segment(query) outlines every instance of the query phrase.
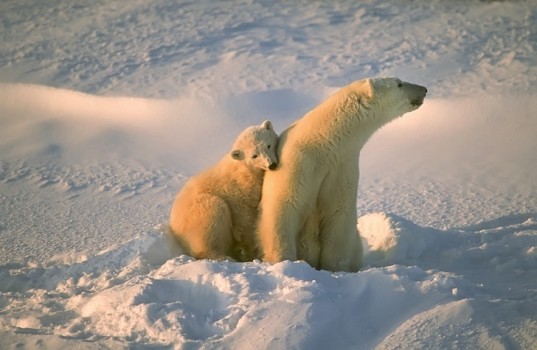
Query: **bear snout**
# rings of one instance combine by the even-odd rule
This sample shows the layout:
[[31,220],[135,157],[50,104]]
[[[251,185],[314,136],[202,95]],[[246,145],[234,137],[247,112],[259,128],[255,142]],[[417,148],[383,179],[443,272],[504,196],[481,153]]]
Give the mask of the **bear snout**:
[[424,101],[424,99],[428,91],[426,87],[414,84],[407,83],[403,85],[408,96],[410,100],[410,104],[413,106],[418,107],[422,105]]
[[275,170],[277,166],[277,163],[275,162],[271,162],[268,167],[269,170]]

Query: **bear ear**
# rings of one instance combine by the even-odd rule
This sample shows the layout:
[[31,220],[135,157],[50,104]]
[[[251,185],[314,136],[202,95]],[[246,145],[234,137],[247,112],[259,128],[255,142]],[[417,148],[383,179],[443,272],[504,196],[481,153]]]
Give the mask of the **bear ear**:
[[375,88],[373,79],[367,79],[363,87],[363,93],[368,97],[372,97],[374,93]]
[[263,127],[265,129],[269,130],[273,130],[273,128],[272,124],[269,120],[265,120],[261,125],[261,127]]
[[231,153],[231,157],[236,160],[240,160],[243,159],[243,153],[242,151],[238,149],[233,149]]

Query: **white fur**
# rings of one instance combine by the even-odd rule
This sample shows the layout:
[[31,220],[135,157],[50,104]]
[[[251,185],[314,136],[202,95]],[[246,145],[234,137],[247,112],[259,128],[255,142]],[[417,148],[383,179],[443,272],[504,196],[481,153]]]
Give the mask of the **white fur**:
[[268,120],[257,126],[249,127],[240,134],[234,144],[231,152],[224,157],[213,167],[191,178],[177,196],[172,207],[170,218],[170,229],[187,253],[197,258],[223,259],[228,257],[238,261],[249,261],[259,257],[258,244],[255,234],[255,227],[258,215],[258,207],[260,199],[264,172],[277,164],[276,150],[278,137]]
[[315,268],[336,271],[358,271],[362,263],[362,250],[361,241],[356,229],[356,204],[359,173],[358,162],[360,150],[373,133],[383,125],[403,114],[418,108],[426,92],[425,88],[403,82],[395,78],[381,78],[356,81],[340,90],[281,133],[278,149],[279,166],[275,171],[267,172],[264,179],[258,232],[265,260],[271,262],[302,259],[306,261]]

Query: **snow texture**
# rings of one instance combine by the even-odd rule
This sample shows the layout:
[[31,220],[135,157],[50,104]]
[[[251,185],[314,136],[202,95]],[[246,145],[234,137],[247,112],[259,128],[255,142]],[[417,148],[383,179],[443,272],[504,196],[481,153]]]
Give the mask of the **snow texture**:
[[[537,5],[530,1],[331,1],[139,1],[5,1],[0,4],[0,325],[0,349],[68,348],[243,349],[537,349],[537,88]],[[174,196],[190,176],[219,160],[242,129],[270,118],[279,132],[340,87],[360,78],[389,75],[426,86],[429,91],[424,106],[380,130],[361,152],[357,226],[364,243],[366,265],[359,273],[332,273],[313,269],[304,262],[242,263],[193,259],[183,254],[167,232],[166,223]]]

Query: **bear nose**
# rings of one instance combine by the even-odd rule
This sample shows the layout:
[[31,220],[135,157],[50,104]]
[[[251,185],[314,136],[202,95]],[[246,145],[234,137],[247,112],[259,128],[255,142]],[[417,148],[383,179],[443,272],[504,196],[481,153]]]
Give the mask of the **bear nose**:
[[270,169],[268,170],[273,170],[277,167],[277,163],[271,163],[268,168]]

